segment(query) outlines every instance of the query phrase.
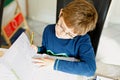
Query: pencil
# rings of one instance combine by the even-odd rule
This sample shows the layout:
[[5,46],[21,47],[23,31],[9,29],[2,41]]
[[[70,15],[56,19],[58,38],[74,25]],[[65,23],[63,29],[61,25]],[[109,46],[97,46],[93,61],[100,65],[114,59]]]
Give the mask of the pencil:
[[34,32],[32,32],[30,40],[31,46],[33,44]]

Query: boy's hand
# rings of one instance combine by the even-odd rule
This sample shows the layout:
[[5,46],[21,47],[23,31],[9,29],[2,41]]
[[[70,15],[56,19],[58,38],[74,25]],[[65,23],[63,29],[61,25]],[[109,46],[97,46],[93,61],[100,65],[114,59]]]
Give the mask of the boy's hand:
[[53,70],[54,63],[55,61],[56,60],[52,58],[45,56],[47,57],[39,58],[33,58],[33,63],[34,63],[40,67],[44,67],[51,66]]
[[37,46],[33,45],[30,46],[35,50],[36,54],[38,50]]

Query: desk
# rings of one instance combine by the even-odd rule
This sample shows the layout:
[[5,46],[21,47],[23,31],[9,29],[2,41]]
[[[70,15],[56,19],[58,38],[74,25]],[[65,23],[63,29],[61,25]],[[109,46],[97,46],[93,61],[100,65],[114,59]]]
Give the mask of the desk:
[[107,77],[113,78],[115,80],[120,80],[120,65],[116,65],[108,64],[98,61],[97,62],[97,67],[96,74],[97,74]]
[[4,56],[2,55],[9,49],[4,48],[0,48],[0,57]]
[[[7,66],[3,63],[0,63],[0,80],[19,80],[19,79],[16,79],[18,75],[19,75],[20,78],[24,78],[23,77],[25,78],[20,80],[35,80],[39,79],[37,80],[49,80],[47,79],[51,80],[55,80],[56,77],[57,79],[58,80],[63,80],[64,77],[64,80],[86,80],[89,78],[84,76],[79,76],[70,74],[62,73],[64,72],[59,72],[51,70],[51,68],[49,67],[39,69],[35,67],[33,68],[32,67],[34,66],[31,66],[31,68],[29,67],[27,67],[31,69],[32,69],[32,70],[30,74],[32,78],[30,79],[24,79],[29,77],[25,77],[23,76],[25,75],[18,74],[22,72],[17,73],[17,75],[16,77],[16,73],[13,72],[13,68]],[[0,49],[0,51],[2,51],[1,55],[5,54],[3,53],[8,54],[6,53],[7,49]],[[34,76],[32,76],[32,73],[36,73],[34,78]],[[23,73],[28,73],[27,71],[30,69],[27,70]],[[18,70],[17,69],[19,69],[20,68],[16,68],[16,69],[17,71],[20,71]],[[48,74],[50,75],[47,75],[47,77],[44,75]],[[22,70],[24,70],[24,68],[20,69]],[[36,76],[40,76],[41,77],[36,77]],[[18,63],[21,64],[21,62]],[[12,66],[14,66],[13,64]],[[25,74],[27,75],[29,74]]]
[[3,56],[3,51],[0,51],[0,57]]
[[[110,77],[116,79],[120,80],[120,66],[107,64],[97,61],[97,67],[96,74],[100,74],[101,75]],[[0,48],[0,57],[8,50],[4,48]],[[84,80],[82,79],[86,80],[85,77],[79,77],[80,80]],[[13,76],[12,74],[11,76]],[[2,64],[1,63],[1,65],[2,65]],[[2,75],[3,75],[3,74],[2,73]],[[10,75],[9,74],[9,76],[10,76]],[[9,79],[8,78],[8,80],[9,80]]]
[[5,48],[0,48],[0,57],[4,56],[2,55],[8,50]]

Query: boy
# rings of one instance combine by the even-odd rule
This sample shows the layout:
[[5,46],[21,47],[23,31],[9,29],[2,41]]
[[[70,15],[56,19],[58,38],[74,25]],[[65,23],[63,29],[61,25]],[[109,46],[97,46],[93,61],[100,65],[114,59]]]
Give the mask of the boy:
[[47,57],[43,58],[34,58],[36,61],[36,59],[38,60],[33,63],[38,64],[43,67],[46,66],[50,65],[52,66],[54,70],[56,70],[68,73],[80,75],[89,76],[93,76],[96,70],[96,65],[94,52],[90,39],[89,35],[86,33],[94,29],[97,21],[98,15],[94,6],[85,0],[75,0],[71,2],[67,5],[67,6],[60,10],[59,19],[57,23],[58,24],[52,24],[47,26],[44,31],[42,39],[42,45],[41,47],[31,46],[39,53],[44,53],[55,56],[60,56],[73,57],[80,60],[81,61],[70,61],[55,59]]

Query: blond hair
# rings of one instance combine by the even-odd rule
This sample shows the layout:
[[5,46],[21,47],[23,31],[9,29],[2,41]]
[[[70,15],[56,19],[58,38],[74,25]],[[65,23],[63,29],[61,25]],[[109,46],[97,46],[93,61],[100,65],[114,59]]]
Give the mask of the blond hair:
[[65,22],[68,27],[69,28],[73,29],[73,32],[78,34],[79,35],[83,35],[87,33],[89,31],[93,30],[95,27],[97,22],[98,16],[97,12],[93,5],[85,0],[75,0],[71,2],[63,8],[62,13],[62,15],[61,15],[63,18]]

